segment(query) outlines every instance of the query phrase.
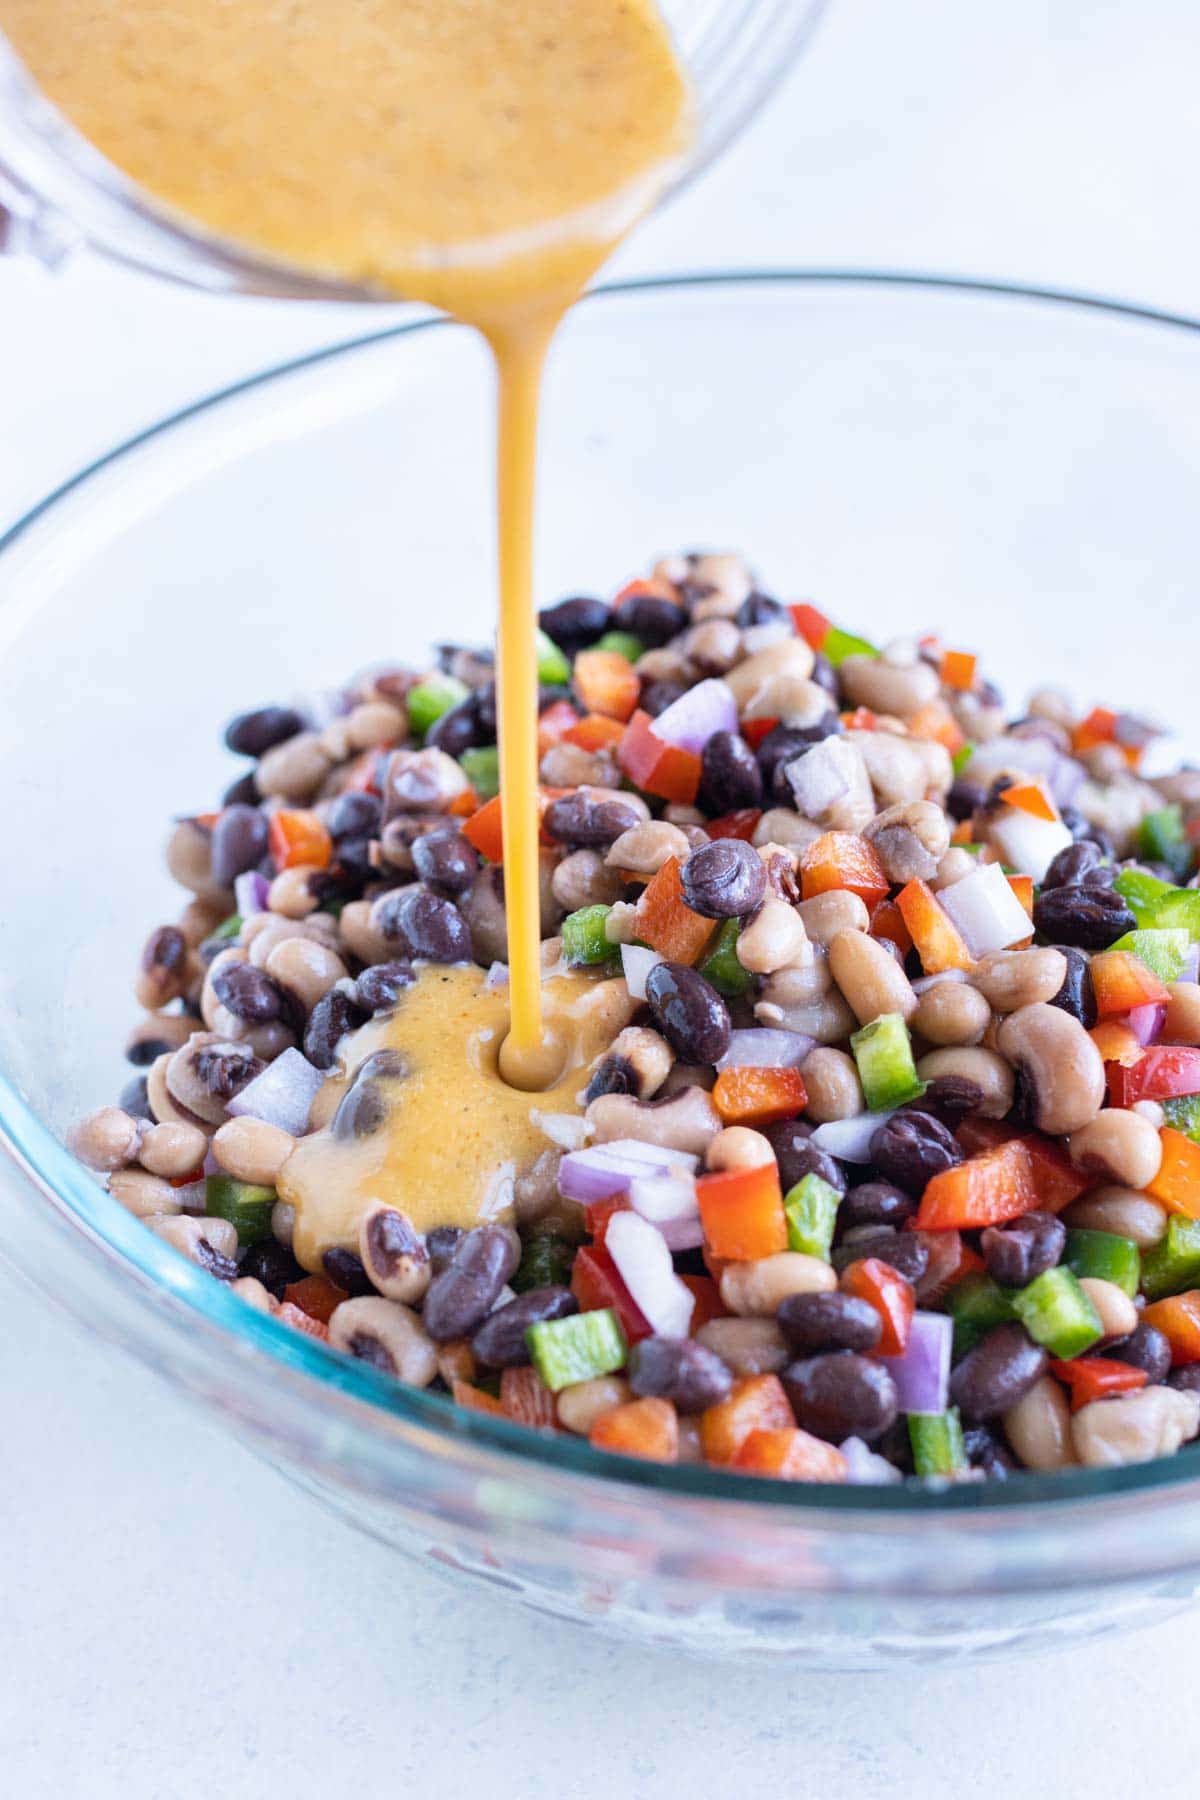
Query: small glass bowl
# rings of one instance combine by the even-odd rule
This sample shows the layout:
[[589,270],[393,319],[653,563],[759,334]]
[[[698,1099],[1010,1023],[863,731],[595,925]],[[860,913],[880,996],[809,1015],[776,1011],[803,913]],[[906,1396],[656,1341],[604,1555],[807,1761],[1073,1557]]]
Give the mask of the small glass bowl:
[[[0,776],[8,820],[0,960],[0,1229],[5,1253],[47,1294],[206,1406],[286,1474],[380,1539],[552,1612],[690,1649],[862,1668],[897,1658],[985,1654],[1156,1618],[1190,1598],[1200,1578],[1200,1452],[1138,1467],[934,1489],[799,1486],[616,1460],[566,1435],[546,1439],[396,1385],[257,1314],[146,1231],[61,1146],[72,1118],[118,1093],[132,969],[142,938],[180,905],[160,864],[167,818],[210,806],[233,772],[218,730],[234,710],[329,688],[364,663],[423,658],[430,639],[487,637],[493,588],[488,377],[483,350],[461,327],[425,319],[269,372],[169,419],[63,485],[0,543]],[[1200,436],[1200,327],[1096,300],[921,278],[813,272],[700,277],[602,290],[576,309],[554,354],[544,430],[538,591],[608,591],[659,553],[688,545],[743,546],[771,592],[816,599],[833,617],[881,636],[938,628],[949,643],[978,650],[1013,700],[1046,680],[1180,724],[1196,743],[1191,609]]]

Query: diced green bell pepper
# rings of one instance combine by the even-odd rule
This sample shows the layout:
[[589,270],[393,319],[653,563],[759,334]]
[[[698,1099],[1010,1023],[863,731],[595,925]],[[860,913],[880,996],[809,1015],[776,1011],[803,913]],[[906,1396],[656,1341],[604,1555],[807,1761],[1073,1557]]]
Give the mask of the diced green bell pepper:
[[206,1179],[206,1212],[234,1224],[241,1248],[258,1243],[270,1235],[272,1211],[277,1197],[274,1188],[244,1183],[224,1175],[208,1175]]
[[575,1252],[572,1244],[550,1232],[539,1232],[524,1242],[518,1268],[510,1278],[510,1285],[517,1294],[542,1287],[568,1284]]
[[737,998],[748,992],[752,984],[752,977],[743,967],[735,954],[740,927],[737,919],[729,919],[722,926],[708,955],[700,965],[698,972],[715,987],[720,994],[728,998]]
[[243,921],[239,914],[234,913],[221,922],[208,936],[207,941],[225,941],[235,939],[241,931]]
[[853,1034],[850,1041],[869,1111],[880,1111],[896,1107],[921,1095],[926,1085],[917,1076],[909,1031],[901,1013],[883,1014]]
[[963,744],[951,759],[953,772],[956,776],[962,772],[970,760],[975,748],[974,743],[968,742]]
[[555,1393],[571,1385],[617,1371],[624,1366],[627,1355],[627,1342],[615,1311],[609,1308],[536,1323],[526,1329],[525,1339],[533,1363],[546,1386]]
[[837,669],[849,655],[879,656],[878,648],[868,641],[836,626],[831,626],[821,645],[821,654]]
[[1151,928],[1140,927],[1122,935],[1109,947],[1114,950],[1130,952],[1163,981],[1168,983],[1178,979],[1188,952],[1190,941],[1188,930],[1180,927],[1165,928],[1161,927]]
[[1108,1232],[1084,1229],[1069,1229],[1062,1261],[1080,1278],[1101,1279],[1117,1285],[1131,1298],[1137,1294],[1141,1275],[1141,1256],[1137,1245],[1130,1239]]
[[985,1333],[997,1325],[1010,1322],[1014,1317],[1011,1292],[1000,1287],[991,1276],[977,1272],[963,1279],[950,1290],[946,1304],[954,1322],[953,1354],[957,1358],[966,1354]]
[[569,684],[571,673],[571,663],[565,654],[544,631],[537,629],[536,636],[537,675],[539,683],[546,686],[559,686]]
[[787,1223],[788,1249],[829,1261],[838,1207],[841,1197],[835,1188],[814,1172],[809,1172],[789,1191],[784,1201],[784,1210]]
[[579,909],[563,918],[560,928],[563,957],[569,966],[592,966],[608,962],[620,953],[617,948],[607,937],[605,927],[612,909],[608,904],[597,903]]
[[1200,1094],[1169,1098],[1162,1102],[1165,1125],[1200,1143]]
[[499,755],[498,746],[492,745],[464,750],[458,758],[460,766],[467,776],[479,799],[483,801],[493,798],[499,791]]
[[1137,845],[1138,854],[1146,859],[1166,863],[1179,883],[1186,881],[1192,872],[1195,864],[1194,850],[1187,837],[1183,821],[1182,808],[1177,802],[1148,814],[1142,820],[1138,830]]
[[437,674],[409,689],[406,702],[410,725],[414,733],[422,738],[440,717],[469,696],[470,689],[461,680],[446,674]]
[[631,663],[635,663],[645,650],[641,640],[631,633],[619,630],[613,630],[604,634],[596,643],[594,648],[603,651],[613,652],[622,656]]
[[1138,868],[1122,869],[1115,878],[1114,887],[1127,902],[1141,928],[1166,929],[1180,927],[1188,931],[1191,941],[1200,941],[1200,890],[1174,886]]
[[908,1413],[907,1423],[915,1474],[924,1477],[949,1477],[965,1471],[968,1465],[959,1413],[956,1407],[941,1413]]
[[1012,1295],[1012,1309],[1031,1337],[1058,1359],[1068,1360],[1083,1353],[1103,1337],[1103,1325],[1072,1269],[1060,1265],[1045,1271],[1026,1287]]
[[1141,1282],[1143,1293],[1149,1301],[1154,1301],[1200,1285],[1200,1222],[1175,1215],[1169,1219],[1166,1233],[1161,1241],[1143,1255]]

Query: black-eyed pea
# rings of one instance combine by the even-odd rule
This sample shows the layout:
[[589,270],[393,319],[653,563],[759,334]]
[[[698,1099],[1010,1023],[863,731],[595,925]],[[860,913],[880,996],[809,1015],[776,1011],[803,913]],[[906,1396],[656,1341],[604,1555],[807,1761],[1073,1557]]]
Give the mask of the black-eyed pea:
[[837,1276],[831,1266],[818,1258],[798,1252],[785,1251],[750,1262],[731,1262],[723,1269],[719,1284],[722,1303],[740,1317],[774,1317],[782,1300],[791,1294],[829,1292],[837,1288]]
[[303,731],[268,750],[257,763],[254,777],[259,793],[265,797],[275,797],[291,803],[303,805],[313,798],[331,770],[334,761],[322,746],[318,732]]
[[997,1051],[1021,1073],[1035,1126],[1052,1136],[1075,1134],[1097,1117],[1105,1096],[1105,1073],[1101,1055],[1081,1023],[1066,1011],[1043,1002],[1020,1009],[1007,1017],[996,1036]]
[[295,1209],[293,1204],[277,1199],[272,1208],[271,1217],[271,1232],[276,1241],[286,1248],[292,1248],[295,1220]]
[[339,947],[338,924],[329,914],[318,912],[306,919],[294,920],[270,913],[257,914],[240,937],[240,948],[244,949],[253,965],[264,970],[275,949],[288,940],[299,939],[315,943],[336,955]]
[[332,1313],[329,1323],[329,1343],[408,1385],[424,1388],[437,1376],[437,1350],[416,1313],[404,1304],[380,1297],[366,1296],[343,1301]]
[[937,696],[939,685],[937,671],[918,658],[914,649],[911,660],[906,663],[889,662],[882,657],[851,655],[843,660],[839,673],[844,695],[852,706],[860,706],[906,719]]
[[281,1020],[271,1020],[258,1025],[248,1025],[241,1021],[236,1022],[242,1027],[236,1034],[231,1031],[227,1034],[241,1043],[263,1062],[270,1062],[286,1050],[295,1046],[297,1041],[295,1032]]
[[126,1041],[125,1052],[127,1060],[138,1067],[146,1067],[163,1054],[172,1052],[184,1043],[194,1028],[194,1020],[181,1013],[151,1012],[137,1022]]
[[196,948],[220,926],[228,916],[223,895],[215,899],[195,896],[184,907],[177,922],[178,928],[183,934],[190,947]]
[[174,880],[202,899],[230,898],[229,892],[213,878],[211,858],[211,833],[192,819],[178,821],[168,842],[166,853],[167,867]]
[[630,1138],[667,1148],[703,1155],[712,1139],[722,1130],[722,1122],[708,1093],[700,1086],[688,1085],[668,1099],[645,1102],[627,1094],[605,1094],[589,1102],[585,1115],[591,1128],[593,1141],[598,1144]]
[[560,743],[547,749],[539,764],[539,777],[545,785],[569,788],[584,786],[607,786],[612,764],[602,754],[589,752],[579,746],[568,743]]
[[611,870],[624,870],[648,876],[655,874],[672,856],[684,863],[690,852],[689,841],[682,828],[663,820],[641,821],[619,835],[605,853],[605,862]]
[[1029,1005],[1054,1000],[1061,990],[1067,974],[1067,960],[1062,951],[1051,947],[1035,947],[1022,950],[1003,950],[984,957],[976,966],[970,979],[995,1013],[1009,1014]]
[[710,1172],[766,1167],[775,1163],[775,1154],[769,1141],[759,1132],[747,1127],[733,1126],[722,1130],[710,1141],[705,1158],[705,1168]]
[[1192,1046],[1200,1046],[1200,982],[1177,981],[1169,984],[1166,1018],[1160,1042]]
[[73,1127],[68,1136],[68,1147],[75,1156],[88,1167],[101,1172],[116,1171],[137,1160],[142,1137],[142,1123],[118,1107],[106,1106],[91,1113]]
[[112,1172],[108,1186],[111,1196],[136,1217],[146,1220],[182,1213],[183,1208],[180,1191],[172,1187],[169,1181],[140,1169],[126,1168]]
[[917,1075],[927,1083],[943,1078],[956,1077],[971,1083],[979,1089],[982,1098],[975,1110],[984,1118],[1003,1118],[1011,1109],[1014,1097],[1014,1079],[1012,1067],[1002,1056],[981,1046],[946,1047],[928,1052],[917,1061]]
[[289,919],[303,919],[318,908],[318,900],[312,889],[312,878],[322,872],[313,865],[297,864],[284,870],[273,879],[268,892],[268,905],[271,911]]
[[1032,718],[1044,719],[1069,731],[1073,730],[1076,722],[1076,711],[1069,697],[1062,690],[1044,685],[1031,692],[1027,708],[1028,715]]
[[1162,1158],[1162,1143],[1159,1133],[1151,1123],[1131,1110],[1107,1108],[1071,1136],[1069,1147],[1071,1160],[1080,1171],[1125,1188],[1137,1191],[1147,1188],[1158,1173]]
[[902,885],[913,879],[929,880],[936,875],[940,861],[949,847],[950,827],[946,814],[940,806],[925,800],[917,800],[906,804],[886,808],[868,824],[863,834],[872,844],[889,878],[894,884]]
[[700,622],[685,633],[680,641],[680,648],[693,672],[705,677],[722,676],[738,659],[743,647],[741,630],[730,619],[712,619]]
[[802,637],[791,637],[780,641],[748,657],[731,669],[726,678],[741,715],[746,716],[757,695],[771,682],[782,676],[793,676],[802,681],[811,677],[814,664],[814,653]]
[[[764,996],[755,1006],[755,1016],[762,1024],[794,1031],[813,1038],[818,1044],[835,1045],[845,1042],[857,1028],[858,1022],[848,1003],[836,989],[832,989],[821,999],[805,1003],[786,1003],[776,991],[764,991]],[[768,990],[773,989],[777,976],[768,985]]]
[[1073,1445],[1079,1462],[1088,1467],[1111,1467],[1152,1460],[1157,1457],[1173,1454],[1197,1435],[1200,1424],[1200,1395],[1163,1386],[1147,1386],[1139,1391],[1088,1404],[1073,1416],[1071,1423]]
[[348,902],[342,909],[339,921],[340,936],[350,953],[368,966],[391,960],[392,947],[385,935],[373,922],[371,901],[364,900]]
[[344,962],[332,951],[309,937],[287,937],[270,952],[265,965],[266,973],[296,998],[305,1011],[309,1012],[340,981],[347,979],[349,972]]
[[141,1166],[150,1173],[170,1181],[198,1171],[205,1160],[209,1141],[204,1132],[192,1124],[167,1121],[150,1126],[144,1133],[138,1155]]
[[819,1124],[855,1117],[865,1109],[865,1100],[856,1065],[852,1057],[842,1050],[825,1045],[811,1051],[801,1066],[801,1072],[807,1094],[806,1115]]
[[940,890],[950,886],[974,872],[978,866],[977,859],[961,846],[952,845],[942,858],[938,866],[938,871],[931,884],[934,890]]
[[909,1022],[913,1031],[932,1046],[971,1046],[981,1043],[991,1023],[991,1011],[984,996],[968,983],[947,976],[922,989]]
[[567,854],[554,868],[551,878],[551,890],[556,903],[569,913],[594,904],[611,904],[619,900],[624,890],[624,884],[618,870],[606,868],[603,856],[596,849],[583,848]]
[[777,1373],[791,1360],[791,1353],[774,1316],[752,1317],[732,1316],[710,1319],[695,1332],[696,1340],[721,1358],[736,1375],[742,1377],[764,1373]]
[[1138,1323],[1138,1311],[1132,1299],[1114,1283],[1095,1277],[1080,1277],[1080,1287],[1092,1304],[1102,1325],[1104,1340],[1128,1337],[1136,1328]]
[[1143,1251],[1150,1250],[1161,1241],[1167,1231],[1168,1217],[1166,1209],[1149,1196],[1121,1186],[1107,1185],[1095,1189],[1073,1202],[1062,1214],[1063,1221],[1073,1228],[1106,1232],[1131,1239]]
[[736,956],[742,967],[750,973],[768,975],[811,959],[812,953],[803,922],[795,907],[769,890],[759,909],[740,931],[736,945]]
[[297,1141],[286,1131],[265,1121],[248,1116],[231,1118],[219,1127],[212,1140],[213,1156],[225,1172],[237,1180],[257,1185],[273,1187]]
[[1155,1131],[1160,1131],[1164,1125],[1166,1117],[1164,1108],[1159,1102],[1150,1100],[1142,1100],[1134,1103],[1130,1110],[1143,1119],[1149,1122]]
[[185,996],[199,970],[195,955],[178,926],[167,925],[159,928],[151,934],[143,949],[140,970],[135,986],[135,998],[148,1012],[160,1009]]
[[230,1283],[230,1291],[235,1294],[245,1303],[261,1313],[272,1316],[279,1311],[279,1304],[260,1280],[251,1276],[242,1276]]
[[764,812],[753,834],[752,841],[756,848],[774,842],[799,854],[821,835],[821,827],[801,817],[791,809],[773,808]]
[[865,904],[859,896],[846,890],[831,890],[799,903],[798,911],[811,941],[816,945],[826,947],[841,933],[847,931],[868,932],[869,915]]
[[917,1007],[917,998],[901,965],[879,942],[861,931],[847,930],[834,937],[827,950],[834,980],[861,1025],[866,1025],[883,1014],[898,1013],[907,1021]]
[[351,752],[360,752],[376,746],[400,740],[407,736],[408,726],[406,715],[398,708],[384,700],[364,701],[353,708],[345,721],[348,744]]
[[187,1258],[219,1279],[229,1281],[236,1277],[238,1244],[237,1232],[233,1224],[223,1218],[199,1217],[180,1214],[173,1217],[161,1217],[145,1220],[152,1231]]
[[557,1394],[556,1409],[559,1424],[566,1430],[576,1435],[588,1436],[598,1417],[633,1397],[629,1384],[623,1377],[612,1375],[577,1383],[564,1388]]
[[1004,1431],[1013,1450],[1026,1467],[1040,1472],[1074,1466],[1078,1460],[1073,1442],[1071,1414],[1063,1388],[1053,1376],[1045,1374],[1003,1417]]
[[883,809],[923,800],[931,785],[930,772],[921,742],[877,729],[870,731],[850,731],[846,735],[861,751],[878,804]]
[[379,1292],[390,1299],[414,1306],[420,1303],[428,1289],[432,1274],[431,1262],[424,1240],[405,1213],[378,1201],[364,1215],[360,1223],[358,1245],[359,1255],[367,1275]]
[[641,1100],[649,1100],[663,1088],[675,1061],[674,1051],[661,1034],[646,1027],[628,1026],[620,1032],[594,1071],[586,1091],[589,1101],[605,1093],[627,1093]]

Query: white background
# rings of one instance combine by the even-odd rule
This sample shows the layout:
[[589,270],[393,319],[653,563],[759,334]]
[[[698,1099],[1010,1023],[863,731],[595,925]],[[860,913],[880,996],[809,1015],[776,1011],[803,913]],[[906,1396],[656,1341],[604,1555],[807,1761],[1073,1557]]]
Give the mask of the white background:
[[[1172,1800],[1194,1788],[1200,1617],[1005,1671],[961,1667],[869,1678],[711,1668],[621,1648],[442,1585],[333,1523],[132,1367],[116,1361],[0,1273],[0,1633],[0,1791],[19,1800],[318,1794],[526,1797],[723,1796],[744,1791],[866,1800],[886,1794],[1111,1796],[1134,1784]],[[967,271],[1098,290],[1200,314],[1195,177],[1200,13],[1192,0],[1010,0],[1002,7],[943,0],[836,0],[807,59],[750,134],[699,187],[645,228],[618,263],[622,273],[739,264],[869,265]],[[181,402],[258,365],[365,328],[361,314],[191,297],[82,260],[59,278],[0,265],[0,524],[91,455]]]

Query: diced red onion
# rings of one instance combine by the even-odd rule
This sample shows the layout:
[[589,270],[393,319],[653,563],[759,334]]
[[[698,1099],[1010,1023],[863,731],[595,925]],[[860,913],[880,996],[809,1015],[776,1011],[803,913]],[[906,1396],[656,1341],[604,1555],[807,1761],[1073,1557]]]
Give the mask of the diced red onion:
[[1071,833],[1061,821],[1047,821],[1021,809],[1008,806],[989,822],[988,837],[1001,854],[1003,861],[1015,869],[1031,876],[1038,885],[1043,881],[1054,857],[1074,841]]
[[506,963],[495,961],[489,967],[483,984],[484,990],[490,992],[508,985],[509,979],[509,969]]
[[732,692],[723,680],[712,678],[700,682],[671,704],[652,721],[652,734],[661,741],[694,753],[699,753],[710,738],[718,731],[736,731],[738,723],[737,705]]
[[[199,1179],[175,1190],[174,1197],[184,1212],[192,1213],[205,1213],[207,1206],[207,1185],[205,1180]],[[213,1172],[224,1173],[219,1168]]]
[[948,1389],[953,1331],[953,1321],[949,1315],[918,1310],[914,1313],[905,1350],[898,1356],[878,1357],[878,1361],[891,1374],[896,1386],[900,1407],[904,1412],[937,1413],[945,1411],[948,1403]]
[[860,1438],[852,1437],[844,1441],[839,1447],[847,1462],[847,1481],[853,1485],[888,1485],[900,1483],[903,1479],[900,1470],[881,1455],[873,1451]]
[[703,1226],[698,1212],[694,1217],[669,1221],[655,1228],[660,1231],[669,1249],[673,1252],[680,1252],[701,1248],[704,1242]]
[[234,886],[236,912],[244,919],[266,910],[270,885],[264,876],[255,869],[243,873],[236,878]]
[[1165,1024],[1167,1008],[1165,1003],[1151,1003],[1131,1010],[1125,1019],[1141,1046],[1149,1046],[1156,1043]]
[[964,939],[972,956],[979,958],[1022,941],[1032,935],[1032,922],[1011,888],[999,864],[982,865],[952,885],[939,890],[937,897]]
[[1196,982],[1200,977],[1200,943],[1192,943],[1185,955],[1178,979],[1185,982]]
[[810,1140],[814,1146],[841,1160],[863,1165],[870,1161],[870,1145],[876,1131],[894,1115],[895,1108],[876,1112],[864,1112],[851,1118],[822,1124],[814,1131]]
[[670,1250],[662,1234],[636,1212],[622,1210],[613,1214],[606,1231],[605,1245],[633,1299],[656,1335],[672,1338],[686,1338],[694,1305],[694,1296],[674,1273]]
[[623,974],[629,994],[633,999],[646,1000],[646,980],[651,969],[665,959],[657,952],[642,946],[623,943],[620,948]]
[[571,1152],[564,1156],[559,1168],[558,1186],[561,1196],[586,1205],[611,1196],[629,1194],[632,1183],[654,1177],[692,1177],[699,1161],[696,1155],[630,1140],[616,1140],[611,1143]]
[[698,1203],[694,1178],[689,1174],[656,1174],[644,1177],[636,1177],[631,1181],[628,1193],[631,1206],[650,1223],[659,1226],[669,1222],[698,1216]]
[[228,1103],[227,1111],[233,1116],[251,1116],[277,1126],[296,1137],[307,1131],[312,1104],[326,1077],[312,1064],[296,1048],[288,1048]]
[[784,1068],[797,1068],[815,1046],[816,1040],[807,1034],[772,1028],[735,1029],[731,1034],[728,1051],[715,1064],[718,1070],[741,1067]]

